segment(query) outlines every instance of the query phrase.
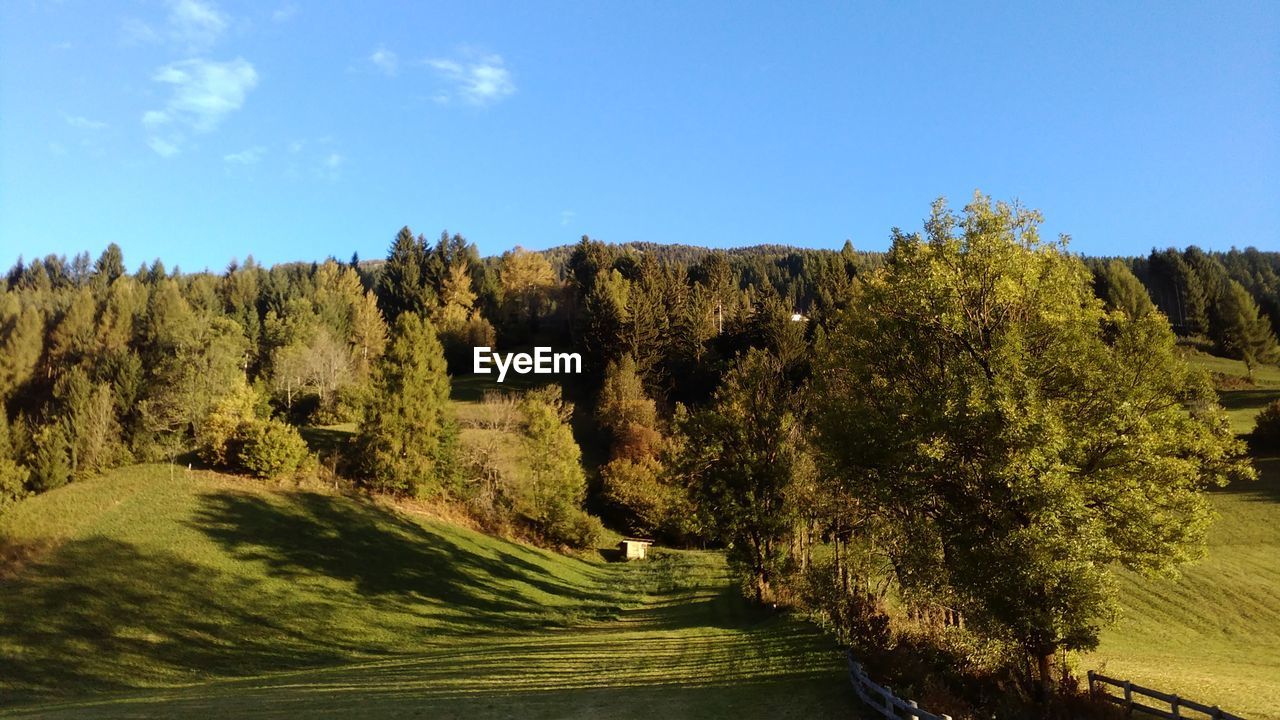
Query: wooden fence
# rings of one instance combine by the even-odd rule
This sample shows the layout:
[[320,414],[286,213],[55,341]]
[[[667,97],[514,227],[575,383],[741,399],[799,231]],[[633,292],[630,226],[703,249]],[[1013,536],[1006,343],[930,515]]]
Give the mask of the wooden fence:
[[[1238,716],[1224,711],[1216,706],[1209,706],[1181,698],[1177,695],[1165,693],[1135,685],[1128,681],[1117,680],[1089,670],[1088,675],[1090,693],[1094,697],[1125,708],[1127,713],[1131,713],[1135,710],[1158,717],[1173,720],[1180,720],[1191,717],[1184,714],[1185,710],[1195,711],[1215,720],[1245,720]],[[1152,699],[1169,706],[1168,710],[1138,702],[1135,697],[1142,699]],[[1107,686],[1119,688],[1123,693],[1120,697],[1107,692]]]
[[855,691],[863,702],[882,716],[894,720],[953,720],[949,715],[938,715],[919,709],[915,701],[899,699],[893,692],[891,688],[879,685],[869,678],[851,652],[847,654],[849,677]]

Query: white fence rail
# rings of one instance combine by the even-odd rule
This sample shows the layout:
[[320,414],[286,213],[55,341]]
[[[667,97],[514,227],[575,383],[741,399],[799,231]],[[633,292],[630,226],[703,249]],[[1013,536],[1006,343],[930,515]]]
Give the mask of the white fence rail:
[[849,677],[856,693],[863,702],[882,716],[894,720],[953,720],[949,715],[938,715],[919,709],[915,701],[901,699],[894,694],[891,688],[877,684],[866,675],[860,663],[854,657],[850,651],[847,655]]
[[[1135,710],[1154,716],[1171,720],[1181,720],[1198,717],[1197,715],[1186,715],[1185,711],[1190,710],[1216,720],[1245,720],[1240,717],[1222,710],[1216,706],[1209,706],[1182,698],[1175,694],[1169,694],[1132,684],[1130,681],[1114,679],[1089,670],[1088,675],[1090,693],[1096,698],[1125,708],[1127,713],[1131,713]],[[1135,697],[1141,699],[1152,699],[1168,706],[1167,710],[1162,707],[1157,707],[1139,702]],[[1108,685],[1122,690],[1122,696],[1114,695],[1107,691]]]

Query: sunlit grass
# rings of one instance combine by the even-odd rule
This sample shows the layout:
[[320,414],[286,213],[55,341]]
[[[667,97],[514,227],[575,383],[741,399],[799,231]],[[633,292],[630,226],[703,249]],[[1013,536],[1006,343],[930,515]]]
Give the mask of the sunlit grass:
[[1151,579],[1125,574],[1121,581],[1123,612],[1114,627],[1104,632],[1101,648],[1086,659],[1086,665],[1113,676],[1224,708],[1253,720],[1280,718],[1280,457],[1257,461],[1262,479],[1213,493],[1213,501],[1220,517],[1211,530],[1207,558],[1187,568],[1179,580]]
[[27,546],[29,557],[0,587],[0,704],[16,715],[84,717],[229,715],[491,717],[850,717],[852,704],[836,648],[809,625],[749,608],[734,591],[722,558],[717,554],[668,552],[646,563],[604,564],[550,553],[404,513],[362,498],[278,488],[207,472],[141,465],[25,501],[0,522],[0,534],[9,545]]
[[[1219,390],[1220,401],[1226,410],[1233,431],[1238,435],[1252,432],[1257,413],[1271,402],[1280,398],[1280,366],[1266,365],[1255,368],[1251,387]],[[1210,355],[1199,351],[1188,350],[1188,361],[1210,372],[1243,380],[1247,378],[1248,372],[1244,362]]]

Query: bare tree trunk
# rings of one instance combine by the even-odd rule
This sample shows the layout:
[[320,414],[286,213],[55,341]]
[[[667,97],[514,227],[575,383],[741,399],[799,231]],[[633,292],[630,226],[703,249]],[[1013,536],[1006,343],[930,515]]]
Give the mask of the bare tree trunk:
[[1036,654],[1039,689],[1042,701],[1047,702],[1054,696],[1052,668],[1054,655],[1053,649],[1041,649]]

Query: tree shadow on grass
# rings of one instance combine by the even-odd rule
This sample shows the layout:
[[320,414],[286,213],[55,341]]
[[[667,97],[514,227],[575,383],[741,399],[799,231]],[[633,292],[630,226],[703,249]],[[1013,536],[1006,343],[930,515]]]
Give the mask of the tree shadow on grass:
[[[0,583],[0,685],[8,701],[58,694],[137,687],[139,680],[190,679],[192,671],[212,675],[241,675],[265,668],[291,668],[336,662],[353,651],[338,639],[319,640],[280,624],[270,611],[274,601],[247,591],[216,571],[164,552],[146,554],[130,544],[100,537],[66,542],[25,567],[19,576]],[[324,608],[298,607],[297,612],[315,611],[323,619]]]
[[1274,388],[1266,389],[1232,390],[1219,392],[1219,401],[1223,408],[1229,410],[1252,409],[1261,409],[1273,401],[1280,398],[1280,389]]
[[371,598],[405,602],[428,601],[474,620],[475,630],[524,630],[554,624],[559,613],[549,606],[549,599],[576,606],[614,606],[620,596],[570,584],[539,565],[498,550],[494,557],[461,545],[449,536],[376,505],[328,495],[300,492],[285,495],[286,502],[274,502],[261,496],[229,492],[206,494],[192,523],[239,560],[264,562],[272,576],[301,581],[319,576],[353,583],[358,594]]
[[[571,584],[514,551],[492,554],[369,503],[310,493],[295,493],[270,501],[260,496],[224,491],[205,495],[191,523],[219,544],[236,563],[199,564],[172,552],[144,548],[104,537],[78,539],[36,552],[0,553],[22,559],[21,568],[0,581],[0,705],[27,700],[350,662],[353,657],[408,652],[451,636],[538,629],[564,624],[585,614],[617,615],[620,594]],[[225,572],[241,563],[263,563],[240,572]]]
[[1254,457],[1253,462],[1258,471],[1258,479],[1254,481],[1235,482],[1224,488],[1212,490],[1216,493],[1245,496],[1249,499],[1261,502],[1280,503],[1280,455],[1270,457]]

